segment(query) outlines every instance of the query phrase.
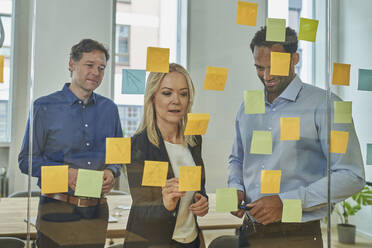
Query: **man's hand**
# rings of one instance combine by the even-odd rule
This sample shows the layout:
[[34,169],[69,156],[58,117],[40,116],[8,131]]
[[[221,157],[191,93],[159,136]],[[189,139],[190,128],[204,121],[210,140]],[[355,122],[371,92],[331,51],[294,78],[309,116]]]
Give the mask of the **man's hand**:
[[175,210],[176,207],[179,199],[185,195],[185,192],[179,192],[178,189],[178,179],[176,178],[171,178],[173,179],[168,179],[166,182],[166,184],[162,189],[163,203],[165,207],[168,211],[172,211]]
[[245,210],[239,209],[239,207],[244,200],[244,192],[239,190],[237,190],[238,198],[238,210],[236,211],[231,212],[231,214],[232,214],[240,218],[242,218],[244,215]]
[[190,211],[195,215],[198,216],[204,216],[208,213],[209,207],[208,199],[199,193],[195,193],[194,197],[195,203],[194,203],[189,206]]
[[74,191],[75,191],[77,178],[78,170],[79,169],[72,168],[68,168],[68,186]]
[[249,212],[249,214],[253,217],[254,217],[257,222],[265,225],[281,220],[282,216],[283,205],[281,200],[279,196],[277,195],[273,195],[271,196],[265,196],[260,198],[254,202],[246,205],[248,206],[246,207],[252,207],[252,208]]
[[113,187],[115,183],[115,179],[112,171],[108,169],[105,169],[104,172],[103,176],[102,193],[103,195],[109,192]]

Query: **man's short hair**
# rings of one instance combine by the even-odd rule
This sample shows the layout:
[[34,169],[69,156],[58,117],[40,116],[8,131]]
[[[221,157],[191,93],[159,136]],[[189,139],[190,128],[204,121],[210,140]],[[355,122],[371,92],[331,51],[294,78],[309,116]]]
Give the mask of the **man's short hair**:
[[110,56],[108,51],[105,46],[101,43],[95,40],[89,39],[83,39],[78,43],[76,44],[71,48],[70,57],[74,62],[80,61],[83,55],[83,53],[88,53],[93,51],[96,50],[103,52],[105,55],[106,61],[108,61]]
[[296,31],[292,29],[289,27],[286,28],[286,31],[285,42],[270,41],[266,41],[266,30],[267,30],[266,26],[264,26],[258,31],[256,33],[250,44],[250,47],[252,51],[253,54],[254,50],[254,47],[257,46],[271,47],[274,45],[282,45],[284,48],[285,52],[293,54],[294,53],[296,53],[298,46],[298,41]]

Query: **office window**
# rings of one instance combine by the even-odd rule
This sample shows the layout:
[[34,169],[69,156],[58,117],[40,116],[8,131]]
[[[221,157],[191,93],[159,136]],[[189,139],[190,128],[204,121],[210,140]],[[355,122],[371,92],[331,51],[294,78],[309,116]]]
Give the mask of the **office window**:
[[116,63],[124,65],[129,65],[129,41],[130,27],[127,25],[117,25],[116,28]]

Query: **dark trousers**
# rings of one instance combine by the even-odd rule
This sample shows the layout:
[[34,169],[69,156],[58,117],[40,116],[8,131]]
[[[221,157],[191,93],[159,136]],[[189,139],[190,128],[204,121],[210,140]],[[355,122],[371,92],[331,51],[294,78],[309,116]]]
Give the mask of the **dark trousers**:
[[199,234],[196,239],[190,243],[182,243],[172,240],[171,248],[199,248],[200,246],[200,241]]
[[281,223],[281,222],[265,225],[254,223],[247,217],[245,217],[243,224],[239,232],[239,247],[243,247],[264,248],[268,247],[273,248],[291,247],[308,248],[322,248],[323,244],[320,226],[320,221],[313,221],[305,223]]
[[[37,222],[37,230],[38,230],[36,243],[39,248],[56,248],[60,247],[67,248],[103,248],[105,244],[108,221],[108,208],[107,203],[97,206],[84,209],[77,209],[76,206],[60,201],[41,196],[39,203]],[[48,221],[42,218],[45,215],[52,214],[55,213],[68,213],[75,214],[77,213],[82,216],[81,220],[64,222]],[[86,218],[90,216],[92,218]]]

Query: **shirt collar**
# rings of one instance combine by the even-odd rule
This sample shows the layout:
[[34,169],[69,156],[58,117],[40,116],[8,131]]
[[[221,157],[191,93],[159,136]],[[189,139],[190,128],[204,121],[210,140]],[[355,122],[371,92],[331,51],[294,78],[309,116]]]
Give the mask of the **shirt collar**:
[[[72,105],[80,101],[80,100],[69,88],[69,87],[71,83],[65,83],[64,87],[63,87],[62,91],[67,99],[68,102]],[[96,94],[93,92],[88,101],[87,105],[93,104],[96,103]]]
[[302,87],[302,83],[300,78],[296,75],[294,79],[291,82],[281,94],[279,97],[280,98],[286,99],[290,101],[295,101]]

